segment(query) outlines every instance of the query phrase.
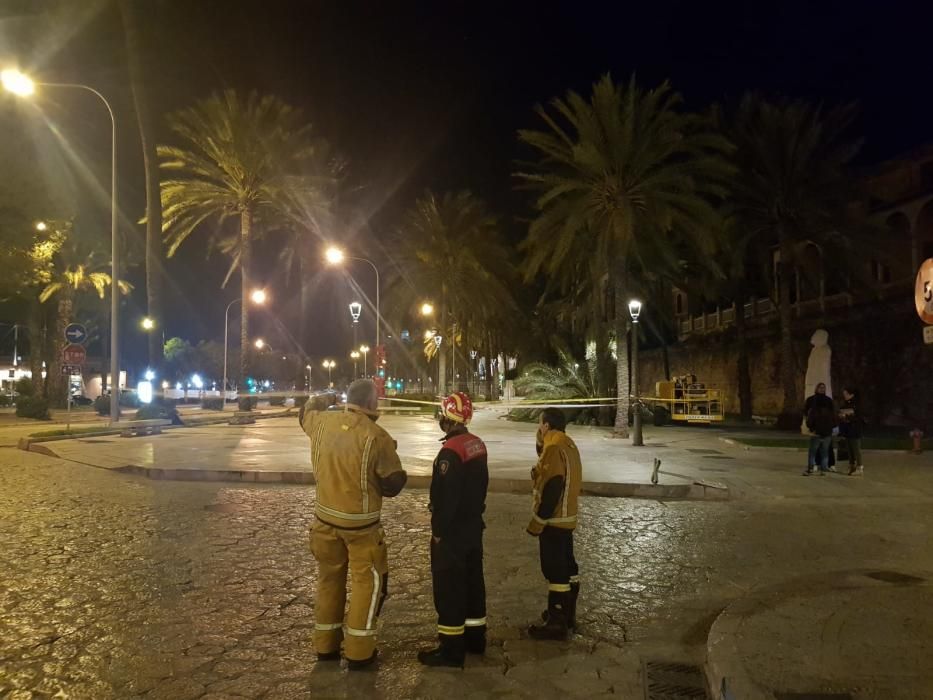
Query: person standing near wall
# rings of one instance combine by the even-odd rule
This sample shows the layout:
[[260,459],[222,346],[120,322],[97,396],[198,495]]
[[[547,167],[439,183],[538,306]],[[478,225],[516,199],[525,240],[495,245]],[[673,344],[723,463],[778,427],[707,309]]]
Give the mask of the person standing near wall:
[[840,411],[840,435],[845,438],[847,444],[849,464],[848,476],[863,476],[864,470],[862,461],[861,444],[863,433],[864,419],[860,410],[858,391],[853,386],[844,387],[843,394],[844,403]]

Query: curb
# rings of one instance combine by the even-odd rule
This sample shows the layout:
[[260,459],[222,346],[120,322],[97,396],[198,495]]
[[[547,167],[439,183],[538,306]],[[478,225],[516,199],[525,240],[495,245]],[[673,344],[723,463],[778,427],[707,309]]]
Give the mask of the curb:
[[[705,673],[710,696],[716,700],[775,700],[774,691],[761,685],[750,676],[742,660],[742,652],[737,634],[749,616],[773,608],[789,594],[805,595],[807,591],[824,591],[830,588],[861,588],[880,585],[878,580],[871,580],[873,574],[877,575],[877,569],[859,569],[823,573],[799,578],[755,591],[748,596],[734,600],[725,607],[712,624],[707,637]],[[928,572],[918,572],[917,576],[933,578]],[[827,588],[827,581],[833,584]]]

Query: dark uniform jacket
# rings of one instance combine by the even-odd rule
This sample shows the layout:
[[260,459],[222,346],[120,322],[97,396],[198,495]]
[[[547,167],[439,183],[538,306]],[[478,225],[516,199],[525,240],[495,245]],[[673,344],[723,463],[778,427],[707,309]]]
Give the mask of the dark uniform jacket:
[[457,427],[444,438],[442,448],[434,461],[430,491],[430,502],[432,535],[437,538],[475,540],[481,537],[484,526],[483,519],[488,482],[487,450],[481,438],[469,433],[465,427]]

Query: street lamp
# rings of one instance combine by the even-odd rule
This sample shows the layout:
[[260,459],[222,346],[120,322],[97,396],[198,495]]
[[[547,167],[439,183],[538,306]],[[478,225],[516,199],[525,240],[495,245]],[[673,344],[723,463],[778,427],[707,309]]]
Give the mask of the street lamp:
[[262,338],[258,338],[254,343],[255,347],[260,350],[262,350],[265,346],[265,342]]
[[367,345],[363,344],[365,345],[360,346],[359,351],[363,354],[364,360],[364,377],[368,371],[368,367],[367,354],[370,349]]
[[434,308],[432,304],[428,302],[424,302],[421,306],[420,311],[421,311],[421,315],[425,316],[429,316],[433,314]]
[[149,317],[144,317],[141,322],[141,327],[146,331],[152,331],[155,327],[155,323],[153,319]]
[[642,422],[641,409],[639,397],[638,370],[638,321],[642,307],[642,303],[637,300],[630,300],[628,306],[629,311],[632,321],[632,381],[634,386],[635,402],[633,414],[633,429],[632,442],[633,446],[643,446]]
[[328,370],[328,378],[329,386],[332,386],[332,371],[336,366],[336,361],[332,360],[325,359],[321,365]]
[[[228,356],[228,338],[229,312],[233,305],[241,301],[241,298],[236,298],[227,305],[225,312],[224,335],[224,352],[222,392],[223,401],[222,406],[223,411],[226,404]],[[250,295],[250,300],[255,304],[260,305],[264,304],[267,299],[267,293],[262,289],[255,289]]]
[[111,393],[110,406],[111,422],[118,422],[120,417],[119,402],[119,281],[119,269],[120,255],[118,229],[117,160],[117,151],[116,124],[113,110],[105,97],[92,87],[83,84],[71,83],[55,83],[35,82],[19,70],[8,68],[0,72],[0,82],[6,90],[21,97],[28,97],[33,95],[37,86],[59,88],[80,89],[91,93],[102,101],[108,112],[112,126],[111,191],[111,244],[112,248],[111,283]]
[[329,264],[334,266],[342,264],[346,260],[351,260],[364,262],[370,265],[374,271],[376,283],[376,345],[380,345],[380,326],[381,322],[380,305],[380,278],[378,269],[374,263],[369,259],[358,257],[346,256],[343,250],[335,246],[329,246],[325,252],[325,259]]
[[45,232],[48,228],[48,224],[44,221],[40,221],[35,224],[35,226],[36,230],[40,232]]
[[355,350],[350,353],[351,360],[352,358],[354,362],[354,378],[357,378],[358,374],[358,367],[357,363],[361,353]]

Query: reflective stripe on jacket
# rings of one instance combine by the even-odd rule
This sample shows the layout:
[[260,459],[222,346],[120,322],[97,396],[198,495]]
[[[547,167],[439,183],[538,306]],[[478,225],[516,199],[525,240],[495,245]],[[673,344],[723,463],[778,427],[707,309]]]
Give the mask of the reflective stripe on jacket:
[[404,472],[396,451],[394,440],[359,407],[348,405],[344,411],[306,411],[302,418],[301,426],[310,439],[311,462],[316,484],[316,515],[321,521],[340,528],[354,529],[369,526],[379,520],[382,502],[381,480],[396,472]]
[[551,430],[544,437],[542,451],[537,464],[533,471],[533,506],[532,519],[527,529],[533,534],[538,534],[547,526],[573,530],[576,526],[578,498],[582,481],[582,465],[578,449],[572,439],[562,431]]

